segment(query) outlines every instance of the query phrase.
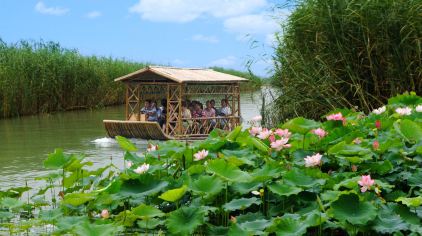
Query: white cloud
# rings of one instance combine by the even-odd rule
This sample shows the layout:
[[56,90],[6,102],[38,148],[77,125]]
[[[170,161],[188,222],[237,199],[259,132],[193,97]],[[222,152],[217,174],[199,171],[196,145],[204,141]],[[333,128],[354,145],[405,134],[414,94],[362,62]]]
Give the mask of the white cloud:
[[53,15],[58,16],[63,15],[69,12],[69,10],[68,8],[58,7],[48,7],[41,1],[35,5],[35,10],[40,13],[42,14]]
[[200,17],[211,15],[211,16],[221,18],[236,16],[244,14],[248,14],[260,8],[267,6],[267,0],[159,0],[161,1],[153,0],[140,0],[137,4],[134,5],[128,10],[132,13],[137,13],[141,15],[142,19],[161,22],[172,22],[183,23],[192,21]]
[[193,42],[194,41],[198,41],[210,43],[218,43],[219,41],[219,39],[215,36],[208,36],[200,34],[197,34],[192,37]]
[[97,18],[103,15],[102,14],[100,11],[93,10],[95,11],[88,12],[86,15],[86,17],[92,19]]
[[226,67],[235,65],[237,61],[237,58],[233,56],[228,56],[223,58],[217,59],[209,63],[209,66],[217,66]]

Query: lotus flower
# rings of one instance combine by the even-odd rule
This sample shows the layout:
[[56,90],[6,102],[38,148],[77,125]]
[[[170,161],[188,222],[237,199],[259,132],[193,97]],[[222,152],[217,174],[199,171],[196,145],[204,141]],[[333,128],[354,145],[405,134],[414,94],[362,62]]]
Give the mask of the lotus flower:
[[378,140],[375,140],[373,143],[373,148],[374,150],[378,150],[380,145]]
[[321,139],[327,135],[327,133],[324,129],[318,128],[319,129],[315,129],[310,132],[320,137],[318,138],[322,138]]
[[290,138],[291,134],[288,129],[277,129],[273,132],[276,134],[281,137],[288,138]]
[[308,156],[304,158],[305,162],[305,166],[308,167],[320,166],[321,164],[321,159],[322,155],[318,153],[317,154],[310,156]]
[[268,139],[269,139],[270,142],[275,142],[276,140],[275,136],[274,135],[270,135]]
[[422,105],[417,105],[419,106],[416,106],[415,110],[417,111],[415,112],[422,112]]
[[376,128],[379,130],[381,129],[381,121],[380,120],[376,120],[375,123]]
[[355,138],[352,142],[355,144],[357,144],[357,145],[361,143],[363,141],[359,138]]
[[129,168],[133,165],[133,162],[129,161],[126,163],[128,169]]
[[291,146],[291,144],[286,143],[290,140],[287,138],[283,138],[279,140],[275,140],[277,141],[271,143],[271,148],[276,149],[274,150],[279,151],[283,149],[284,148],[290,148]]
[[149,144],[147,150],[147,152],[150,152],[158,150],[158,145]]
[[407,115],[411,115],[411,113],[412,109],[408,107],[403,107],[405,108],[398,108],[394,111],[397,111],[395,112],[402,116]]
[[268,128],[263,128],[261,132],[257,135],[258,138],[264,140],[268,138],[272,133],[272,131],[267,129]]
[[236,217],[232,216],[230,216],[230,221],[235,224],[236,224],[237,220]]
[[386,110],[386,106],[383,106],[377,109],[374,109],[372,112],[375,114],[379,115],[385,112]]
[[150,166],[150,165],[145,163],[143,164],[134,170],[134,172],[138,174],[142,174],[148,171],[148,170]]
[[103,209],[101,212],[101,214],[100,214],[102,218],[106,219],[109,218],[110,215],[108,210],[107,209]]
[[194,154],[194,161],[199,161],[203,159],[208,156],[208,151],[204,149]]
[[358,168],[356,165],[352,165],[351,168],[352,172],[356,172]]
[[253,195],[259,196],[260,194],[260,192],[255,190],[251,192]]
[[249,129],[249,133],[254,136],[255,136],[261,132],[262,131],[262,127],[258,127],[254,126]]
[[262,116],[260,115],[256,115],[258,116],[254,116],[252,119],[253,122],[258,122],[262,120]]
[[362,180],[358,181],[358,183],[361,187],[361,192],[365,192],[370,189],[370,188],[373,184],[374,186],[375,180],[371,179],[370,175],[364,175],[360,177],[362,178],[360,179]]
[[339,112],[339,113],[329,115],[325,118],[328,120],[339,120],[343,121],[345,118],[341,115],[343,114]]

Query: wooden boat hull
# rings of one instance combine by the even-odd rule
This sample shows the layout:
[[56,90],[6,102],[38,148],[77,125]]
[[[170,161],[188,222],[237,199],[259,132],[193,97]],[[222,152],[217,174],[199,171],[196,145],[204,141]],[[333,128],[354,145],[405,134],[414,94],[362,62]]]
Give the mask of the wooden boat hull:
[[137,138],[151,140],[169,140],[174,138],[165,134],[157,122],[139,121],[133,121],[111,120],[105,120],[103,121],[108,137],[122,136],[128,138]]

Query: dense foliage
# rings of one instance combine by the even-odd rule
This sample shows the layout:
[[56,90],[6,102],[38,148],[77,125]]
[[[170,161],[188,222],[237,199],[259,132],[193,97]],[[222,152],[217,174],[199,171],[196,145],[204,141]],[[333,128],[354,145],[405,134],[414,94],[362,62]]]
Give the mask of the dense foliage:
[[150,145],[147,151],[137,155],[137,147],[123,137],[117,137],[118,144],[124,149],[125,170],[118,170],[112,164],[96,170],[88,168],[91,164],[78,155],[69,155],[57,150],[44,161],[44,166],[55,171],[38,179],[47,181],[47,186],[39,190],[29,199],[19,197],[30,187],[10,189],[0,192],[0,228],[11,233],[39,228],[42,233],[90,235],[110,235],[120,232],[129,234],[135,232],[182,235],[198,234],[203,235],[265,235],[274,233],[278,235],[355,235],[361,233],[368,235],[392,234],[399,235],[422,235],[422,98],[412,94],[405,94],[390,99],[388,105],[375,110],[368,115],[350,110],[337,110],[327,114],[325,123],[299,117],[289,121],[272,130],[259,127],[257,119],[251,128],[242,131],[240,126],[227,134],[221,131],[214,131],[206,140],[193,143],[171,141]]
[[134,71],[144,66],[143,64],[103,57],[89,56],[83,56],[76,50],[63,49],[58,43],[48,42],[34,42],[22,41],[16,44],[7,44],[0,40],[0,118],[7,117],[67,110],[95,107],[122,103],[124,99],[124,91],[122,86],[113,82],[115,78]]
[[275,111],[275,118],[279,120],[300,116],[316,119],[320,118],[320,114],[339,107],[346,107],[351,108],[357,106],[360,111],[368,112],[386,102],[388,98],[405,91],[415,91],[422,94],[422,51],[421,47],[422,39],[422,0],[299,0],[294,10],[283,27],[283,31],[279,38],[274,58],[275,62],[275,74],[274,79],[275,85],[281,88],[283,95],[278,98]]

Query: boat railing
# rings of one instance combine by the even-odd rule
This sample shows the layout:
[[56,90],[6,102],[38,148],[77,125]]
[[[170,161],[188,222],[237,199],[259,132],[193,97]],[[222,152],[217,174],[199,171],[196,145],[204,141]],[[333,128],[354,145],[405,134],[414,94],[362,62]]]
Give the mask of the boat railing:
[[240,116],[219,116],[217,117],[208,117],[186,118],[182,118],[182,125],[181,130],[182,130],[181,134],[174,135],[176,136],[189,136],[193,137],[198,136],[196,137],[206,136],[214,129],[231,130],[235,127],[240,124]]

